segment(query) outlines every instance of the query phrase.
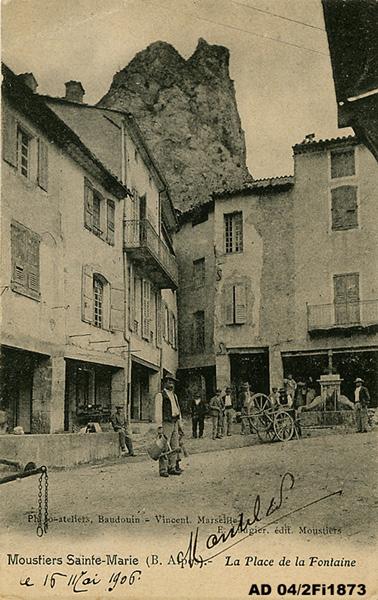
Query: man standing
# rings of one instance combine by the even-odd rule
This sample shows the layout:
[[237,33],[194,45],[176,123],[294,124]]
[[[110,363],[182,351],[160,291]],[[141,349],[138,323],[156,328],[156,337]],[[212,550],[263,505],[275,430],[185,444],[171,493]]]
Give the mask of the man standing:
[[368,389],[363,385],[364,381],[360,378],[356,378],[355,383],[356,386],[355,391],[355,400],[356,422],[356,428],[357,432],[367,432],[368,420],[368,410],[367,408],[370,402],[370,397]]
[[192,432],[193,438],[197,438],[197,436],[202,439],[204,430],[204,422],[206,411],[206,406],[200,393],[194,395],[191,406],[192,424]]
[[249,382],[242,383],[241,392],[239,398],[239,409],[241,413],[241,435],[247,435],[249,431],[249,433],[253,433],[253,431],[250,420],[248,417],[250,414],[254,406],[252,398],[254,394],[250,391]]
[[159,473],[161,477],[167,477],[170,475],[180,475],[183,470],[179,467],[180,453],[179,437],[184,435],[182,427],[181,414],[180,408],[177,396],[174,392],[174,379],[168,376],[164,379],[163,386],[163,390],[155,395],[155,418],[158,429],[158,435],[164,436],[172,451],[177,450],[168,456],[162,456],[159,460]]
[[114,431],[119,433],[119,440],[122,456],[126,455],[126,446],[128,451],[129,456],[135,456],[133,449],[133,445],[132,440],[129,429],[128,422],[125,416],[123,404],[116,406],[116,413],[111,417],[111,421]]
[[232,426],[233,412],[233,408],[232,391],[230,387],[225,388],[225,394],[223,398],[224,406],[224,413],[226,426],[225,427],[227,436],[232,436]]
[[221,394],[221,390],[217,388],[215,396],[211,398],[209,406],[209,410],[212,420],[212,426],[213,424],[212,433],[212,439],[219,439],[223,437],[223,413],[224,407],[223,400]]

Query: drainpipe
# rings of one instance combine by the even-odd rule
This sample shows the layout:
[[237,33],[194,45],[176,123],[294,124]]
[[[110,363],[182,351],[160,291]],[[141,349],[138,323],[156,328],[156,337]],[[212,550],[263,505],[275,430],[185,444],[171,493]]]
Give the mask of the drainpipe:
[[[131,301],[127,297],[128,279],[127,260],[125,251],[122,246],[123,268],[123,281],[124,303],[124,325],[123,336],[127,346],[127,383],[126,406],[127,417],[130,422],[131,410],[131,337],[128,329],[127,316],[127,302]],[[126,185],[127,172],[126,165],[127,158],[126,145],[126,137],[124,120],[122,121],[121,130],[121,175],[122,183]],[[126,204],[128,196],[123,199],[123,221],[125,220],[126,214]],[[124,228],[122,231],[122,243],[123,245],[124,233]],[[122,225],[124,227],[123,222]]]

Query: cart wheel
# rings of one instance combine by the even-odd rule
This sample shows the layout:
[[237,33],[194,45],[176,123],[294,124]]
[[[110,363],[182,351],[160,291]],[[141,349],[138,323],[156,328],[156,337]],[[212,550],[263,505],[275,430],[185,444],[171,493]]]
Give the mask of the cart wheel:
[[270,408],[271,404],[269,398],[269,397],[262,393],[257,393],[252,396],[252,400],[254,404],[255,407],[260,411],[266,410],[266,409]]
[[284,441],[291,440],[294,434],[295,428],[293,419],[289,413],[285,411],[280,411],[275,414],[273,426],[274,426],[274,431],[277,437],[280,441]]
[[276,436],[273,425],[271,422],[269,427],[266,429],[258,429],[257,432],[260,441],[264,443],[273,442],[276,438]]

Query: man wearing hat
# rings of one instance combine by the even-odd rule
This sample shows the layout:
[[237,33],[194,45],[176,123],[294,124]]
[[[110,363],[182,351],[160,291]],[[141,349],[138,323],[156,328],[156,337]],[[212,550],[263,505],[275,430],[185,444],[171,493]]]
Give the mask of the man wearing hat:
[[165,376],[163,384],[163,390],[155,395],[155,419],[158,429],[158,434],[165,437],[172,451],[178,451],[166,456],[162,456],[159,460],[159,473],[161,477],[167,477],[170,475],[180,475],[183,470],[179,467],[180,455],[180,450],[179,437],[185,435],[182,428],[181,411],[177,396],[174,392],[174,379],[170,376]]
[[227,437],[232,435],[232,423],[234,411],[233,408],[233,403],[234,405],[232,394],[232,390],[230,387],[226,387],[223,399],[224,407],[224,417],[226,433]]
[[360,378],[358,376],[355,380],[356,389],[355,387],[355,398],[356,424],[357,432],[367,432],[368,420],[368,410],[367,408],[370,402],[370,397],[368,389],[363,385],[364,381]]
[[250,419],[247,418],[250,414],[253,408],[253,402],[252,398],[254,394],[251,390],[248,382],[244,382],[241,387],[241,390],[238,401],[238,409],[241,413],[241,435],[247,435],[249,431],[249,433],[253,433],[252,425],[251,424]]
[[119,441],[122,455],[126,455],[126,448],[127,448],[129,456],[135,456],[133,449],[133,444],[129,429],[128,422],[125,416],[124,409],[124,405],[116,405],[116,413],[112,414],[111,421],[114,431],[118,432],[119,436]]

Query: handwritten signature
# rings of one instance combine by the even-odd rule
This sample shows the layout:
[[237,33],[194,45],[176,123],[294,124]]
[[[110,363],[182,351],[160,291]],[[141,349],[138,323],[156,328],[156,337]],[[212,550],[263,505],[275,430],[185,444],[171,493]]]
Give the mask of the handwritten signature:
[[[278,497],[273,496],[268,506],[265,511],[262,509],[260,495],[256,495],[253,508],[252,517],[245,517],[243,512],[239,514],[237,523],[233,525],[225,532],[219,533],[212,533],[207,537],[205,545],[207,550],[211,550],[219,546],[220,549],[213,555],[205,557],[199,553],[199,528],[190,532],[188,545],[186,550],[178,552],[177,557],[175,562],[182,567],[191,567],[198,566],[201,568],[212,561],[215,557],[249,537],[249,533],[226,547],[222,546],[240,534],[246,534],[248,528],[272,515],[282,507],[284,503],[288,498],[285,494],[291,491],[295,484],[295,478],[292,473],[287,472],[281,477],[279,489]],[[336,495],[341,495],[342,490],[338,490],[301,506],[269,522],[265,526],[271,525],[284,518],[309,506]]]

